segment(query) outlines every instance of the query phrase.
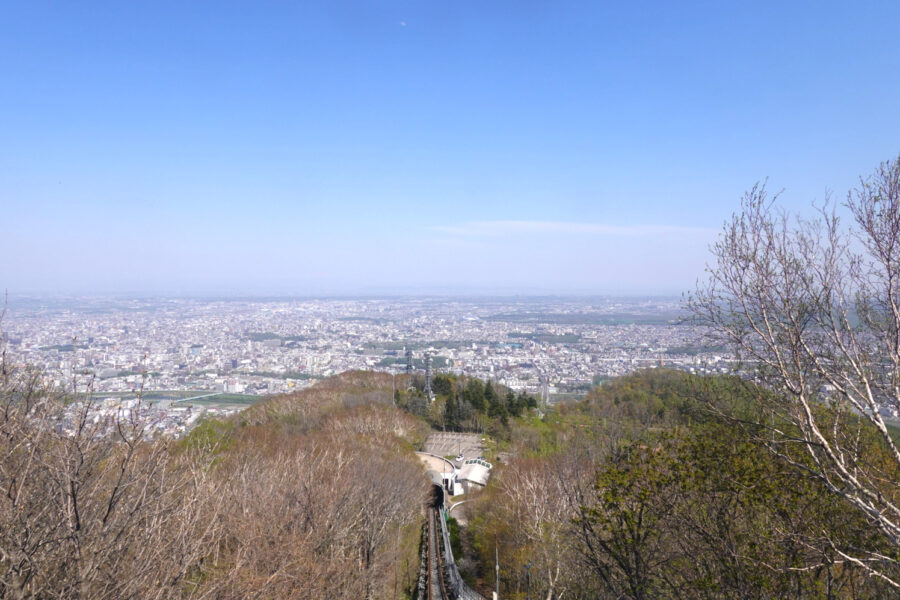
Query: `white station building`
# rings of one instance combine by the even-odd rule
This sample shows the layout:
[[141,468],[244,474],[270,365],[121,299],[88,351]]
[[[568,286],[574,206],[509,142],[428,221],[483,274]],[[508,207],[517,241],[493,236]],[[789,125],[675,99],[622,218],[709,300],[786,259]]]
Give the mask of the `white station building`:
[[486,485],[489,478],[492,465],[486,461],[476,458],[465,460],[462,466],[457,472],[455,478],[454,492],[459,493],[467,493],[482,488]]

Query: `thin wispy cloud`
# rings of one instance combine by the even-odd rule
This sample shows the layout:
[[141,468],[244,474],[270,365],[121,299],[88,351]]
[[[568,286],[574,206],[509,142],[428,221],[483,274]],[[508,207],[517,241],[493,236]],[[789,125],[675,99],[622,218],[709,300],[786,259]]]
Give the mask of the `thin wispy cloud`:
[[708,236],[714,234],[716,230],[708,228],[645,224],[641,225],[620,225],[558,221],[532,221],[503,220],[499,221],[472,221],[457,225],[432,227],[433,230],[450,235],[472,237],[495,237],[520,234],[568,234],[641,237],[646,236],[675,235]]

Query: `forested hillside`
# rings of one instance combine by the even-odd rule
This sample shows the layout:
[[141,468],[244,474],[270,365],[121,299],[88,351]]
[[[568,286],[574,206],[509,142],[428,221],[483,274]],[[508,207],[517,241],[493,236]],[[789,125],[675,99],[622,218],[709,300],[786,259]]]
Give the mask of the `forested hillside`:
[[[492,586],[495,549],[499,557],[501,598],[524,598],[529,587],[534,598],[893,598],[891,586],[849,557],[864,551],[878,558],[879,571],[894,574],[899,557],[877,529],[843,500],[801,469],[808,457],[791,445],[788,424],[759,425],[762,409],[773,396],[738,378],[692,376],[658,369],[620,378],[592,391],[583,401],[536,411],[534,399],[474,379],[439,375],[434,380],[437,401],[426,405],[417,382],[380,373],[347,372],[299,393],[272,398],[229,419],[205,421],[179,442],[150,438],[141,424],[124,419],[110,438],[86,414],[73,436],[61,434],[54,419],[61,403],[71,399],[41,387],[39,377],[27,371],[4,371],[0,427],[0,598],[348,598],[410,598],[417,582],[422,509],[429,485],[415,454],[432,427],[485,432],[503,454],[485,491],[460,509],[464,526],[450,525],[463,576],[487,593]],[[853,415],[832,412],[832,418],[858,424],[858,445],[889,482],[898,480],[877,438]],[[784,443],[779,457],[768,447],[776,434]]]
[[57,433],[53,421],[63,397],[41,388],[37,376],[4,371],[0,423],[0,598],[120,599],[127,598],[306,599],[333,598],[400,598],[416,584],[421,508],[428,488],[421,465],[411,450],[424,439],[427,424],[391,406],[390,376],[353,372],[330,379],[311,389],[262,403],[230,420],[204,422],[182,441],[151,440],[142,425],[124,419],[113,437],[100,435],[99,425],[84,418],[73,437]]
[[422,417],[435,429],[450,431],[465,431],[487,433],[500,440],[509,440],[511,433],[511,421],[521,417],[528,418],[531,410],[537,407],[538,403],[536,398],[523,392],[515,393],[509,388],[475,378],[449,374],[439,374],[434,377],[432,385],[435,400],[428,402],[423,391],[425,379],[420,376],[402,377],[405,386],[396,390],[396,404],[410,413]]
[[[898,557],[887,540],[845,501],[797,467],[810,459],[785,440],[785,459],[774,456],[759,439],[774,432],[750,424],[760,412],[760,390],[737,378],[701,378],[674,372],[649,371],[615,380],[591,392],[583,402],[561,407],[541,421],[522,426],[513,439],[517,458],[499,467],[480,500],[463,508],[471,519],[466,540],[478,559],[467,575],[492,585],[495,545],[499,550],[502,598],[525,598],[528,564],[532,598],[864,598],[895,597],[893,588],[847,557],[862,550],[883,557],[878,566],[894,573]],[[876,437],[861,426],[858,443],[866,446],[870,461],[890,466]],[[885,469],[884,476],[895,482],[900,474]]]

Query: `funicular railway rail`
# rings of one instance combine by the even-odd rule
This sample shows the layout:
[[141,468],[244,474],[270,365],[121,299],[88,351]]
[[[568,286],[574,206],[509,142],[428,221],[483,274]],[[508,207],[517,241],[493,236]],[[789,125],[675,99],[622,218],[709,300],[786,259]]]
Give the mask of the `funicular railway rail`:
[[428,529],[428,582],[427,586],[428,596],[428,600],[450,600],[452,596],[448,595],[443,575],[443,562],[441,559],[441,554],[439,542],[440,537],[436,534],[437,526],[437,511],[433,508],[429,508],[428,513],[427,525]]
[[453,556],[447,525],[447,515],[444,505],[444,497],[441,489],[436,485],[431,506],[427,509],[426,528],[427,551],[425,592],[427,600],[486,600],[482,596],[470,588],[461,578]]

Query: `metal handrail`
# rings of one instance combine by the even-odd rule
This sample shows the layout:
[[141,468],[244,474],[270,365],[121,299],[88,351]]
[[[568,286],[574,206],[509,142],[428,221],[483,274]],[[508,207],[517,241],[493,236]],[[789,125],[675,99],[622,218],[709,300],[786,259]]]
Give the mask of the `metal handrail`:
[[460,574],[453,555],[448,530],[446,526],[447,512],[443,505],[438,510],[441,530],[441,534],[444,556],[444,567],[447,575],[449,587],[454,598],[464,600],[487,600],[471,588],[462,578]]

